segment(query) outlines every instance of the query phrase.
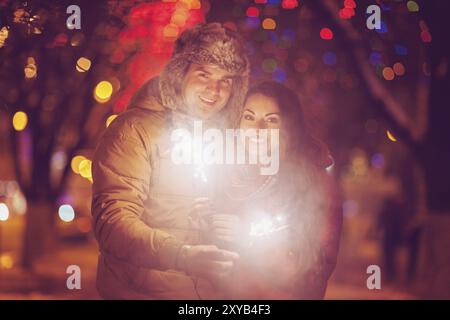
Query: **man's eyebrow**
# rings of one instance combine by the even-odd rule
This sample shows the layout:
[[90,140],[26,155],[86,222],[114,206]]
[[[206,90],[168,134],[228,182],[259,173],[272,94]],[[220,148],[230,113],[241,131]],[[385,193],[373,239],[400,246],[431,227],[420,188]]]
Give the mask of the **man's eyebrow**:
[[198,71],[206,73],[209,75],[211,75],[211,72],[210,72],[205,69],[200,65],[198,65],[195,71]]
[[247,111],[253,114],[254,116],[255,114],[256,113],[251,110],[247,108],[243,110],[246,111]]

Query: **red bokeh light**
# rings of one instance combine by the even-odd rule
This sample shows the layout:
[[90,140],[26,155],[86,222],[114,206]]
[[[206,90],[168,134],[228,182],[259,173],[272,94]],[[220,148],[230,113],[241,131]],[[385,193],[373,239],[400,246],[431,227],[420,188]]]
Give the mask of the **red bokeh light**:
[[331,29],[327,28],[322,28],[320,32],[320,37],[324,40],[332,40],[333,38],[333,33]]

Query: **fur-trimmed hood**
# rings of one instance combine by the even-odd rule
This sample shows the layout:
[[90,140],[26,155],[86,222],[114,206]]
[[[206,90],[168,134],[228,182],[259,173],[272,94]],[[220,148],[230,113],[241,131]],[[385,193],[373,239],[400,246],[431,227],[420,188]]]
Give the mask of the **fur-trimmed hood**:
[[158,79],[153,79],[148,82],[140,89],[131,102],[130,107],[144,106],[152,95],[163,107],[185,113],[185,106],[182,100],[182,83],[191,63],[216,65],[234,75],[231,95],[227,104],[219,116],[221,119],[226,118],[228,124],[235,123],[240,116],[247,91],[250,65],[245,50],[244,43],[237,33],[225,28],[219,23],[202,24],[202,23],[182,33],[175,43],[173,55]]

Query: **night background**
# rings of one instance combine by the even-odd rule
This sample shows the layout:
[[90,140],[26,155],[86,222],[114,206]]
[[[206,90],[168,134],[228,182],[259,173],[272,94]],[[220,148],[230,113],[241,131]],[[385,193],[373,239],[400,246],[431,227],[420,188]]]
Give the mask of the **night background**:
[[[449,1],[365,0],[268,0],[76,1],[20,1],[0,0],[0,299],[98,299],[95,284],[98,247],[91,231],[91,159],[100,134],[126,107],[134,92],[147,80],[159,74],[168,60],[176,37],[185,29],[203,21],[224,23],[226,27],[238,31],[246,40],[252,68],[250,84],[262,79],[272,79],[286,84],[297,92],[314,131],[329,147],[335,163],[326,170],[338,180],[344,198],[343,207],[344,221],[338,263],[327,290],[326,299],[450,299],[450,93],[449,68],[450,50]],[[368,265],[380,265],[382,272],[382,290],[369,290],[366,285]],[[82,290],[66,289],[68,265],[79,265],[82,273]],[[374,4],[381,8],[381,30],[368,30],[366,8]],[[81,10],[81,29],[68,29],[69,5],[78,5]]]

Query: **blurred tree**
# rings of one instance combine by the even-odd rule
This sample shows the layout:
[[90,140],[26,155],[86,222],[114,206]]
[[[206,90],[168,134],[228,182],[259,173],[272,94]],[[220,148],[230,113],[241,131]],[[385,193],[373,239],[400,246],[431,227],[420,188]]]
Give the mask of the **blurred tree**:
[[[124,110],[135,90],[144,82],[159,73],[170,56],[176,36],[185,29],[203,20],[204,14],[199,1],[181,1],[177,2],[145,1],[59,1],[57,5],[51,0],[23,2],[4,0],[0,2],[0,29],[8,31],[7,37],[2,33],[0,52],[0,100],[3,109],[11,120],[9,130],[15,175],[28,204],[21,262],[24,268],[31,268],[35,258],[50,249],[55,243],[54,223],[58,207],[67,199],[65,191],[72,170],[92,182],[89,155],[94,148],[98,136],[117,114]],[[70,30],[66,25],[67,17],[66,8],[74,3],[81,8],[81,29]],[[167,33],[168,25],[171,33]]]

